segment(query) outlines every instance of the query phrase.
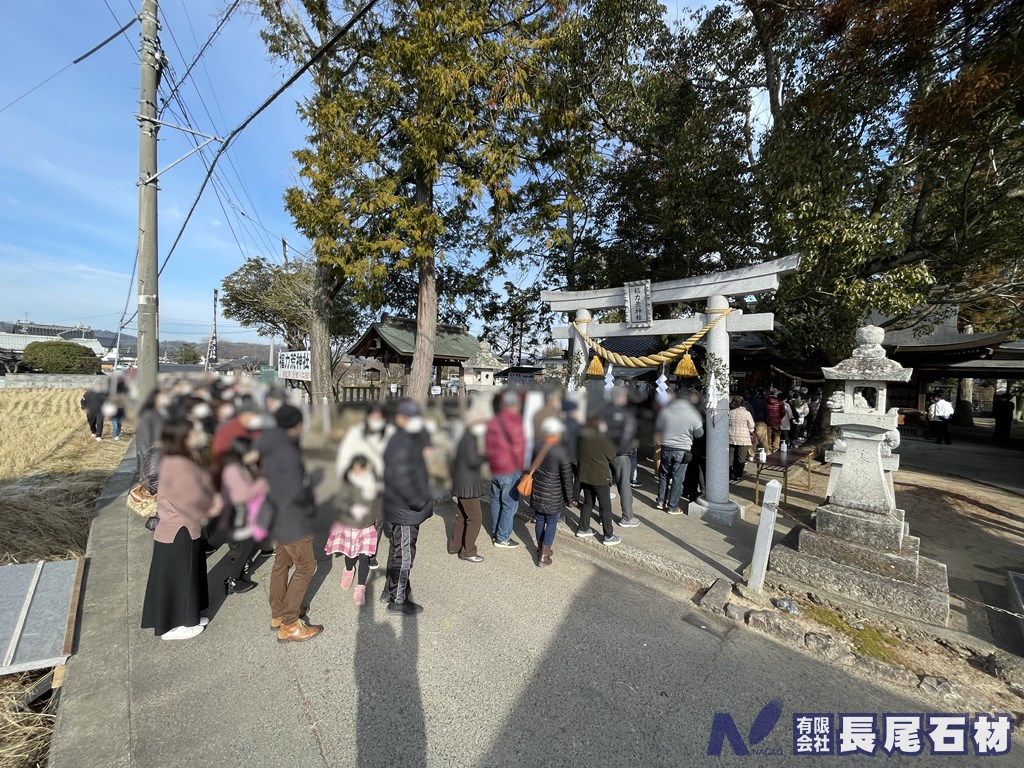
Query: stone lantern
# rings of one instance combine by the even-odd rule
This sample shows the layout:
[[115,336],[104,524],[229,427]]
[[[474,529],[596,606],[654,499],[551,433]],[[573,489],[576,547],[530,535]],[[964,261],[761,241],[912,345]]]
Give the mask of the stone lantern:
[[465,362],[462,367],[463,371],[463,384],[467,390],[471,388],[480,389],[495,387],[494,378],[495,374],[506,367],[504,363],[492,353],[490,344],[485,340],[480,340],[478,353]]
[[803,582],[891,612],[942,625],[948,624],[949,603],[946,565],[919,555],[920,539],[910,535],[903,510],[897,509],[891,475],[899,466],[898,457],[891,450],[899,444],[898,409],[886,409],[887,382],[907,382],[913,372],[888,359],[882,345],[884,330],[871,325],[857,330],[857,346],[851,357],[832,368],[823,368],[825,379],[844,382],[844,391],[834,393],[827,402],[833,427],[841,428],[841,437],[826,457],[832,463],[827,502],[817,507],[815,530],[801,529],[796,550],[780,544],[771,551],[770,570]]

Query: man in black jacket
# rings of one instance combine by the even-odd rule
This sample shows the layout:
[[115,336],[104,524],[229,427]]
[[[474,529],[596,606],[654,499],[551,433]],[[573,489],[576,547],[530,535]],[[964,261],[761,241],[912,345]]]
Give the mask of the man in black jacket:
[[[304,641],[317,636],[324,628],[306,624],[300,617],[304,597],[316,570],[316,562],[312,545],[315,511],[313,496],[306,479],[301,451],[298,442],[302,429],[302,413],[294,406],[282,405],[274,415],[278,428],[263,430],[253,446],[258,453],[261,468],[269,486],[268,502],[274,511],[269,527],[269,538],[277,542],[270,584],[271,627],[278,629],[278,641]],[[294,565],[294,572],[289,581],[288,574]]]
[[380,601],[388,603],[387,613],[399,615],[414,615],[422,611],[422,607],[411,600],[409,579],[415,556],[419,525],[433,515],[433,505],[424,453],[422,412],[418,403],[410,398],[403,398],[397,405],[395,423],[398,429],[389,442],[384,454],[384,532],[390,542],[386,576],[386,585]]
[[106,388],[102,380],[97,380],[85,393],[81,401],[81,405],[86,414],[88,424],[93,437],[97,441],[102,441],[103,422],[102,407],[107,398]]
[[611,393],[611,403],[605,414],[605,421],[607,425],[607,435],[615,447],[616,453],[611,463],[612,478],[619,495],[621,508],[620,526],[626,528],[637,527],[640,523],[633,513],[632,477],[632,455],[637,434],[637,419],[629,402],[629,391],[624,387],[614,387]]

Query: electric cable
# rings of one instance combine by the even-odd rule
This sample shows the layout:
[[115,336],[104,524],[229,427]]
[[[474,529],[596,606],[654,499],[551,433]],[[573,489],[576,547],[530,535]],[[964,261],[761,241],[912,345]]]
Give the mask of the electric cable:
[[129,28],[138,21],[137,17],[132,19],[118,30],[109,36],[103,41],[82,55],[75,59],[47,78],[2,107],[0,107],[0,113],[2,113],[39,89],[61,74],[72,66],[83,61],[101,49],[118,36],[122,34]]
[[158,270],[158,275],[162,273],[174,252],[209,182],[216,164],[235,138],[279,97],[332,49],[350,29],[368,13],[378,0],[368,0],[339,30],[320,46],[307,61],[277,89],[252,113],[226,136],[212,159],[211,165],[167,255]]
[[164,101],[164,107],[174,97],[185,80],[189,78],[192,70],[203,56],[208,48],[213,42],[229,19],[236,8],[241,4],[241,0],[236,0],[227,9],[204,44],[200,48],[198,52],[189,64],[181,77],[172,87],[169,95]]

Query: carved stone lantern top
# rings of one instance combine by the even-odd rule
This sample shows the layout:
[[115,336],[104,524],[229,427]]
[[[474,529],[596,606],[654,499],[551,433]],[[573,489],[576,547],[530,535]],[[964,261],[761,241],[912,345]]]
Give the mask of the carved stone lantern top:
[[482,339],[479,343],[479,352],[464,363],[463,368],[467,370],[487,370],[498,371],[503,369],[507,366],[492,353],[490,343]]
[[888,359],[882,344],[885,334],[883,328],[868,325],[857,330],[855,338],[857,345],[850,357],[833,367],[822,369],[826,380],[844,380],[848,382],[908,382],[914,370],[905,368],[895,361]]

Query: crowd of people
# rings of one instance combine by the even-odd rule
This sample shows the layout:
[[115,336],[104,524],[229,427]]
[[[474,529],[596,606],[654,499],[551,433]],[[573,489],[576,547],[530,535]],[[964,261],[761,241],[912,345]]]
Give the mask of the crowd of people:
[[[318,636],[324,628],[309,621],[304,597],[316,570],[315,533],[326,537],[325,553],[343,562],[341,589],[351,590],[355,606],[364,606],[370,572],[377,568],[381,536],[389,543],[381,600],[389,613],[408,617],[424,610],[413,599],[411,579],[420,527],[433,513],[435,490],[427,470],[433,443],[420,405],[407,397],[387,405],[372,404],[361,421],[346,431],[334,459],[337,489],[330,497],[315,500],[299,444],[304,414],[281,390],[247,391],[244,384],[212,379],[168,381],[141,406],[136,425],[136,448],[142,486],[156,498],[156,515],[146,523],[153,530],[154,546],[141,623],[163,639],[188,639],[204,631],[209,594],[205,557],[227,544],[230,568],[223,585],[226,595],[248,592],[256,586],[251,576],[263,558],[274,557],[269,588],[271,623],[279,641],[304,641]],[[596,538],[607,547],[621,543],[615,525],[624,530],[641,525],[632,508],[640,454],[654,459],[658,509],[674,516],[699,497],[704,485],[704,413],[699,392],[682,390],[659,394],[617,386],[581,420],[580,405],[555,390],[533,394],[507,389],[496,396],[490,413],[472,409],[464,416],[449,459],[451,488],[458,512],[446,550],[465,563],[484,562],[477,543],[484,526],[482,499],[489,497],[490,537],[496,550],[522,546],[512,535],[514,518],[521,505],[529,509],[534,527],[537,567],[550,567],[558,521],[575,507],[575,536]],[[734,476],[738,479],[756,441],[774,451],[780,440],[798,441],[821,400],[796,390],[788,401],[772,390],[732,400],[729,420]]]

